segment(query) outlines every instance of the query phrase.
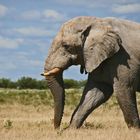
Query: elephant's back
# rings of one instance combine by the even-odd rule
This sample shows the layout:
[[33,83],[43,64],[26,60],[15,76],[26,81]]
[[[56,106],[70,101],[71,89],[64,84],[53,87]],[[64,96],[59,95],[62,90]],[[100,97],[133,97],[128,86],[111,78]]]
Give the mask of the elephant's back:
[[140,23],[128,20],[124,19],[117,18],[113,17],[106,17],[108,18],[104,18],[104,22],[105,21],[109,24],[113,26],[111,27],[125,28],[127,28],[129,31],[134,30],[140,32]]

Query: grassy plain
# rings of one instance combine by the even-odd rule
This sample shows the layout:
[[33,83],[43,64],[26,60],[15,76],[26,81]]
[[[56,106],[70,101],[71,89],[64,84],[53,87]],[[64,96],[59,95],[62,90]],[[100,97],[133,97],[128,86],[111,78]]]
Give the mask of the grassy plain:
[[[81,95],[81,90],[76,89],[72,89],[66,90],[66,103],[63,120],[62,121],[61,130],[58,131],[53,129],[53,102],[52,97],[50,92],[46,90],[22,90],[0,89],[0,140],[86,140],[116,140],[140,140],[140,130],[128,129],[123,119],[122,113],[120,109],[114,96],[106,103],[93,112],[87,119],[81,129],[75,130],[70,129],[68,130],[62,131],[68,124],[72,113],[75,107],[78,103]],[[138,103],[138,107],[140,110],[140,94],[137,94],[138,98],[137,97]]]

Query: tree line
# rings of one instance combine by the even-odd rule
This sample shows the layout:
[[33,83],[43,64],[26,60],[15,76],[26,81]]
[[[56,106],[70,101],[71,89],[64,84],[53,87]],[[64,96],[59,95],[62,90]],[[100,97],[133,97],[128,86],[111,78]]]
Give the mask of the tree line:
[[[21,78],[15,81],[13,81],[7,78],[0,78],[0,88],[7,88],[22,89],[46,89],[48,88],[47,83],[48,82],[44,79],[42,80],[38,80],[34,78],[28,77],[21,77]],[[73,88],[80,88],[84,87],[84,86],[86,82],[86,80],[79,80],[81,81],[70,79],[64,79],[64,85],[66,89]]]

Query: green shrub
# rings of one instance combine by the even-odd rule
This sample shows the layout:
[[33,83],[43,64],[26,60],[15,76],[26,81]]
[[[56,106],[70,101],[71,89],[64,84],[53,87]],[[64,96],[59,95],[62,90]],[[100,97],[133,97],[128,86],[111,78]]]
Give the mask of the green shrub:
[[36,79],[34,79],[30,77],[23,77],[21,78],[17,81],[19,89],[20,88],[21,89],[25,89],[29,88],[30,89],[34,89],[37,85],[37,83]]
[[65,88],[68,89],[73,88],[80,89],[78,88],[83,88],[85,86],[86,82],[86,80],[76,81],[78,80],[68,79],[64,79]]
[[[51,90],[47,90],[29,89],[24,89],[20,90],[16,89],[0,89],[0,104],[16,104],[29,105],[38,106],[42,105],[49,106],[53,107],[54,103],[53,97],[50,91]],[[83,89],[66,89],[65,92],[65,105],[71,107],[72,109],[76,107],[80,101],[82,94]],[[109,100],[108,102],[104,103],[103,108],[104,109],[110,109],[115,107],[119,108],[118,103],[115,96],[112,96]],[[140,95],[138,92],[137,96],[137,100],[138,106],[139,109],[140,103]]]
[[[5,78],[1,78],[0,81],[0,88],[8,88],[23,89],[46,89],[48,88],[47,83],[47,81],[45,79],[39,80],[29,77],[25,77],[25,76],[20,78],[16,81],[12,81],[9,79]],[[83,88],[85,86],[86,80],[76,81],[78,80],[68,79],[64,79],[64,85],[66,89],[74,88],[78,89],[79,88]]]
[[13,122],[10,120],[6,120],[4,123],[4,128],[9,129],[13,127]]
[[79,84],[78,81],[71,79],[65,79],[64,81],[65,87],[66,89],[73,88],[79,88]]
[[0,104],[14,104],[18,103],[16,104],[31,105],[37,106],[40,105],[52,105],[53,100],[52,99],[52,93],[51,95],[50,91],[46,90],[40,90],[32,89],[34,90],[29,89],[24,90],[12,89],[0,89]]
[[65,103],[66,105],[74,107],[79,103],[81,96],[82,91],[79,89],[67,89],[66,92],[66,97],[65,95],[66,100]]
[[1,78],[0,81],[0,87],[3,88],[16,88],[17,87],[17,83],[12,81],[9,79],[5,78]]

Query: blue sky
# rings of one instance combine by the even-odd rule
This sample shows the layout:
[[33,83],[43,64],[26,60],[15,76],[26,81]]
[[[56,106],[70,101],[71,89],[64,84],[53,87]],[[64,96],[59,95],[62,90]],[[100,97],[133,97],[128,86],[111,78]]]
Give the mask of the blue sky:
[[[44,61],[48,53],[48,49],[51,45],[52,40],[56,34],[59,30],[61,24],[70,19],[77,16],[84,16],[109,17],[115,17],[127,19],[135,21],[140,23],[140,0],[0,0],[0,78],[3,77],[9,78],[15,80],[23,76],[29,76],[34,78],[41,79],[40,73],[43,71]],[[68,69],[64,74],[64,78],[71,78],[79,80],[87,78],[86,76],[79,74],[79,67],[74,66]]]

